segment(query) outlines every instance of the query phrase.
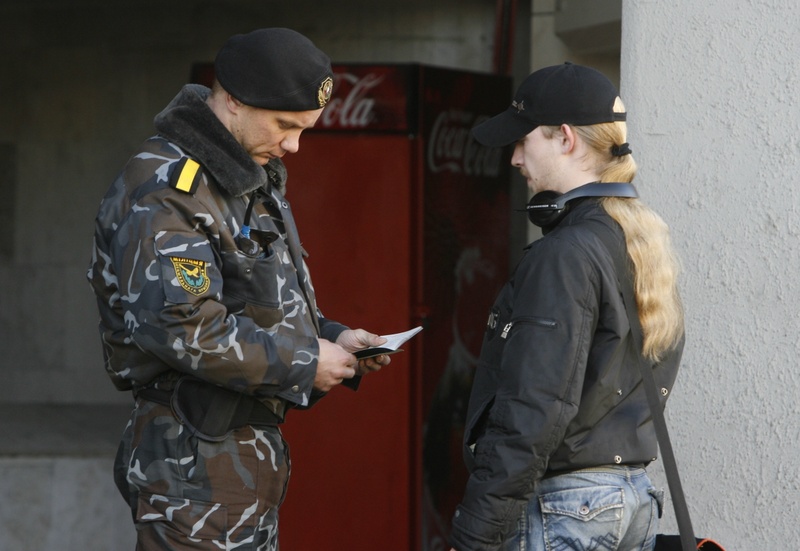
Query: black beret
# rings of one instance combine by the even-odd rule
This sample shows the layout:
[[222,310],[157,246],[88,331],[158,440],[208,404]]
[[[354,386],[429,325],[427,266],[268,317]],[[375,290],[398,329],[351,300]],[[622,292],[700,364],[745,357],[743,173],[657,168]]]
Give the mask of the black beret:
[[333,76],[329,57],[315,46],[308,38],[293,30],[284,28],[267,28],[233,36],[227,40],[218,53],[215,62],[215,75],[224,89],[244,104],[255,107],[280,111],[301,111],[314,110],[324,107],[329,101],[333,85]]

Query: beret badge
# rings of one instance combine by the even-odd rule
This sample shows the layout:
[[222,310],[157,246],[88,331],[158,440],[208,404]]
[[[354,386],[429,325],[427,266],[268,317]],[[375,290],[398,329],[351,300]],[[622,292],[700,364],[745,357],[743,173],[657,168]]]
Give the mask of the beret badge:
[[326,77],[321,83],[319,87],[317,95],[318,103],[320,108],[324,107],[330,100],[332,92],[333,84],[333,79],[330,77]]

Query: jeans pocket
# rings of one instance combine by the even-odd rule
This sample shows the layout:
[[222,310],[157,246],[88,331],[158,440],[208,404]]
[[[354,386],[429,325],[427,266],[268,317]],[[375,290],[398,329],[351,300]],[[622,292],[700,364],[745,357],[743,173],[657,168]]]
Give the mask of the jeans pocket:
[[661,490],[651,487],[648,490],[649,495],[651,495],[654,500],[657,507],[657,518],[661,519],[663,514],[664,500],[665,491]]
[[559,490],[543,494],[539,498],[545,539],[548,549],[574,549],[615,550],[620,541],[623,522],[624,489],[614,486],[587,486],[589,487]]

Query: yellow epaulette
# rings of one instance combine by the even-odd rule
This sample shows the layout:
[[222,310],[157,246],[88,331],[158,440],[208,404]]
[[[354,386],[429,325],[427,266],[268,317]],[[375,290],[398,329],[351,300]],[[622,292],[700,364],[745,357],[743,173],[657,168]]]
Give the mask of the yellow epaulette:
[[188,157],[184,157],[175,164],[169,184],[174,189],[190,194],[194,194],[202,178],[202,171],[199,163]]

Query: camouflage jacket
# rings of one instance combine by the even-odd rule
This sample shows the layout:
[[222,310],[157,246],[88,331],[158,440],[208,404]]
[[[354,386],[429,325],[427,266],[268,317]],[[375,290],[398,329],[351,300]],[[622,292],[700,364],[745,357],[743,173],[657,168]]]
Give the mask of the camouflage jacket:
[[[158,135],[148,139],[126,165],[102,200],[96,220],[92,261],[87,275],[98,301],[105,366],[115,386],[122,391],[155,384],[165,389],[183,373],[262,399],[267,405],[307,406],[320,396],[312,393],[319,350],[317,336],[334,341],[346,327],[321,316],[289,206],[283,195],[286,171],[279,158],[262,167],[254,163],[205,103],[209,89],[188,84],[154,120]],[[258,251],[247,250],[253,241],[243,241],[242,226],[251,198],[254,205],[249,223]]]

